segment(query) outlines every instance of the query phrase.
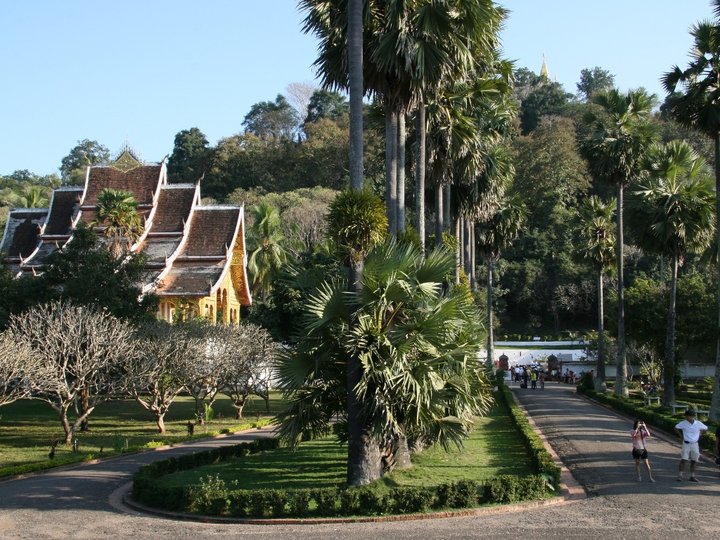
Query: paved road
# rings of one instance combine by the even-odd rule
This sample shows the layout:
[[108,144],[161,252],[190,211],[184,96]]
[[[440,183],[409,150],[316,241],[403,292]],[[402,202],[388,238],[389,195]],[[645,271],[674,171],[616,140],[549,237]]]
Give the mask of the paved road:
[[[182,446],[165,451],[124,457],[96,464],[58,470],[24,479],[0,483],[0,538],[174,538],[226,538],[230,536],[252,539],[281,537],[285,540],[323,538],[455,539],[474,538],[631,538],[647,536],[660,539],[712,538],[720,536],[720,480],[716,466],[706,461],[699,468],[700,484],[676,483],[678,446],[674,439],[656,437],[649,446],[658,481],[654,484],[635,482],[629,439],[630,421],[576,395],[571,387],[552,383],[543,390],[515,390],[521,401],[576,478],[586,488],[589,497],[562,505],[520,508],[470,517],[398,522],[308,525],[271,525],[211,524],[167,520],[133,512],[122,505],[120,494],[136,468],[142,464],[188,450]],[[201,449],[245,440],[259,433],[252,433],[193,444],[193,448]]]

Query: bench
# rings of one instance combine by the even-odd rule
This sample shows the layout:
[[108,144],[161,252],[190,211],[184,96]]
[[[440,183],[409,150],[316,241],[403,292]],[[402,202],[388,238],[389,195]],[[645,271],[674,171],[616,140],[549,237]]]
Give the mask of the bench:
[[[690,406],[689,404],[679,403],[674,403],[670,405],[674,415],[679,411],[685,412]],[[696,408],[698,409],[694,409],[696,414],[699,416],[709,416],[709,410],[702,409]]]
[[645,399],[645,403],[648,407],[649,406],[653,404],[657,404],[659,405],[661,400],[659,396],[646,396]]

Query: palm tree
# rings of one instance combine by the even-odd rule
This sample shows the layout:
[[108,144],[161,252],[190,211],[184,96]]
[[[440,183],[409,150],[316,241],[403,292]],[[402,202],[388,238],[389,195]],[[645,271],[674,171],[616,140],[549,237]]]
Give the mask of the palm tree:
[[671,274],[669,288],[670,297],[667,318],[667,328],[663,369],[664,390],[663,395],[663,405],[668,406],[674,403],[676,297],[678,273],[687,252],[698,253],[708,248],[712,242],[715,224],[714,206],[715,198],[711,179],[705,173],[703,160],[687,142],[674,141],[664,145],[653,146],[647,156],[651,177],[631,192],[628,205],[633,210],[630,222],[640,245],[649,251],[669,257]]
[[267,203],[262,203],[252,207],[250,213],[252,224],[249,230],[248,240],[250,255],[248,262],[248,268],[252,276],[252,282],[253,294],[266,298],[272,287],[273,278],[282,265],[286,262],[287,256],[286,251],[282,244],[284,238],[282,234],[280,215],[277,208]]
[[144,228],[137,210],[137,203],[132,193],[127,191],[114,189],[103,189],[98,196],[95,212],[95,219],[92,223],[93,227],[104,228],[103,232],[111,252],[117,259],[127,252],[132,245],[140,236]]
[[602,114],[588,113],[586,120],[592,130],[584,146],[592,168],[595,174],[616,186],[617,192],[616,227],[618,323],[617,340],[618,345],[615,393],[621,396],[628,396],[625,333],[623,251],[623,208],[625,187],[642,176],[644,154],[652,139],[652,132],[646,120],[652,108],[654,96],[650,96],[643,90],[632,90],[624,94],[615,89],[605,93],[597,94],[591,100],[601,108]]
[[[693,46],[690,52],[691,61],[686,69],[682,71],[677,65],[663,77],[664,87],[670,95],[668,99],[668,112],[681,124],[700,130],[714,141],[715,155],[715,190],[717,196],[720,192],[720,21],[720,0],[712,0],[714,20],[699,22],[689,30],[693,38]],[[720,281],[718,281],[718,320],[716,350],[715,380],[710,410],[710,420],[720,421]],[[720,222],[720,197],[716,197],[716,222]],[[720,252],[720,231],[716,239],[716,251]],[[720,275],[720,257],[716,262],[716,275]],[[679,87],[682,91],[676,93]]]
[[523,229],[527,218],[526,209],[520,194],[505,197],[497,202],[497,206],[492,214],[478,221],[475,227],[475,241],[479,252],[486,262],[487,270],[487,310],[488,326],[487,349],[487,366],[492,368],[494,356],[493,321],[493,275],[495,266],[503,249],[511,244],[519,236]]
[[590,264],[596,272],[597,282],[598,314],[598,350],[595,383],[595,389],[599,392],[606,390],[604,304],[604,275],[615,262],[615,232],[613,228],[616,201],[612,200],[606,203],[596,196],[591,196],[583,202],[578,211],[578,221],[575,236],[580,240],[577,246],[577,252],[580,258]]
[[364,416],[369,419],[376,438],[383,441],[388,454],[396,460],[406,455],[409,442],[461,444],[475,415],[485,413],[490,402],[489,383],[476,355],[482,344],[482,332],[478,325],[479,316],[470,297],[460,288],[452,288],[445,293],[443,283],[454,266],[453,254],[446,250],[436,250],[424,258],[422,252],[412,245],[387,242],[368,253],[361,287],[354,298],[348,298],[342,284],[324,284],[311,299],[303,323],[306,329],[303,341],[280,361],[277,372],[281,385],[290,399],[289,409],[281,414],[280,436],[295,445],[303,435],[324,434],[334,415],[340,415],[342,425],[345,418],[341,388],[344,383],[340,366],[347,355],[358,355],[364,367],[357,390]]

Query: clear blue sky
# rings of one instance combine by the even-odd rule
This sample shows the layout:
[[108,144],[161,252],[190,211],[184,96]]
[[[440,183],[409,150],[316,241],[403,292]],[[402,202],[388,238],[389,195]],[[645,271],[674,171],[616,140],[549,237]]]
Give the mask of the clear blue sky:
[[[175,133],[196,126],[204,132],[211,143],[242,130],[242,120],[254,103],[273,99],[293,83],[314,81],[315,40],[301,32],[302,17],[294,0],[134,0],[0,0],[0,175],[24,168],[41,175],[56,172],[61,160],[80,139],[95,139],[116,154],[126,142],[146,161],[158,161],[171,152]],[[613,73],[621,90],[642,86],[662,96],[658,78],[674,64],[685,65],[691,41],[687,31],[693,22],[712,16],[709,0],[499,0],[511,12],[502,36],[505,56],[538,73],[544,52],[552,76],[574,93],[581,69],[599,66]]]

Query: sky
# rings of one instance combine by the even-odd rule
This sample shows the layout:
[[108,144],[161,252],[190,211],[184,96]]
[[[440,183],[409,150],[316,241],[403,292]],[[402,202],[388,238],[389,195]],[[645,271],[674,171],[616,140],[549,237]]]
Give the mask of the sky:
[[[96,140],[117,155],[126,144],[144,161],[157,162],[172,152],[174,136],[181,130],[198,126],[213,146],[221,138],[241,132],[243,119],[255,102],[272,101],[292,83],[317,84],[312,66],[316,56],[317,40],[302,32],[303,15],[295,0],[69,0],[0,0],[0,176],[23,168],[40,175],[57,173],[62,159],[82,139]],[[538,73],[544,56],[552,78],[561,83],[568,92],[575,93],[581,69],[598,66],[615,75],[615,83],[622,91],[642,86],[664,98],[659,78],[675,64],[685,66],[691,41],[688,31],[693,23],[713,16],[709,0],[498,0],[510,13],[501,36],[504,56]]]

